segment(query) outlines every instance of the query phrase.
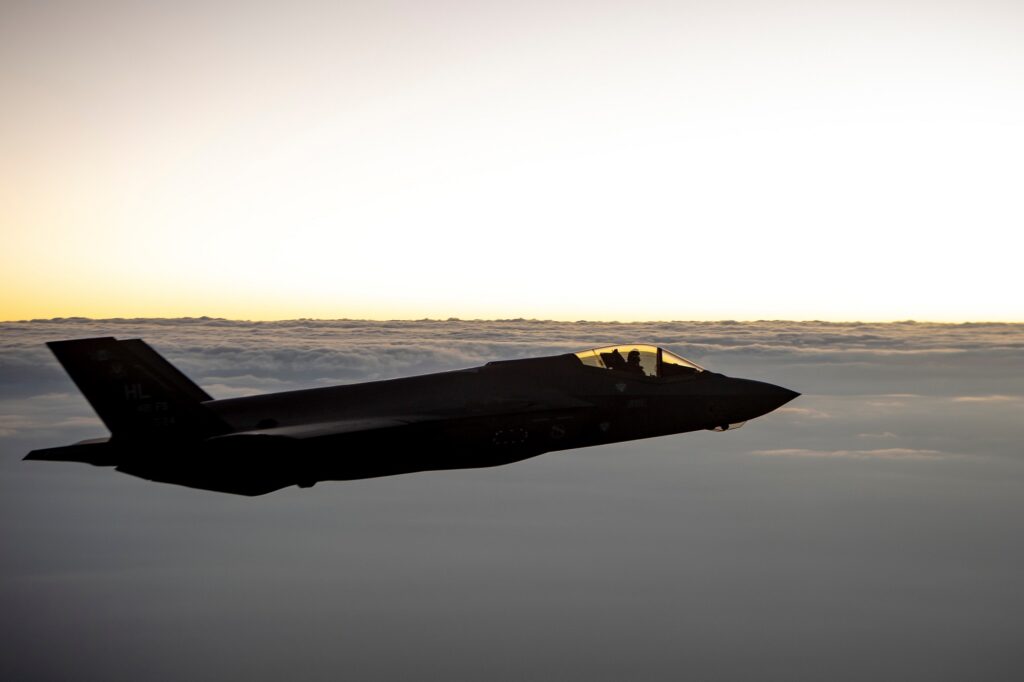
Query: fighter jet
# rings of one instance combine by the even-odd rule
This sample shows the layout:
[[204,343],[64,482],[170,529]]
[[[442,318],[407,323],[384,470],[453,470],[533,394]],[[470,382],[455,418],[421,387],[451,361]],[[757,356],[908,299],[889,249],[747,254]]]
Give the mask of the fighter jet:
[[150,480],[209,490],[255,496],[290,486],[309,487],[320,481],[361,479],[421,471],[487,467],[507,464],[549,452],[707,429],[724,432],[778,408],[800,394],[780,386],[714,373],[663,348],[645,344],[622,344],[551,356],[490,362],[480,367],[396,379],[215,400],[140,339],[121,340],[107,337],[47,343],[112,435],[67,446],[32,451],[25,459],[84,462]]

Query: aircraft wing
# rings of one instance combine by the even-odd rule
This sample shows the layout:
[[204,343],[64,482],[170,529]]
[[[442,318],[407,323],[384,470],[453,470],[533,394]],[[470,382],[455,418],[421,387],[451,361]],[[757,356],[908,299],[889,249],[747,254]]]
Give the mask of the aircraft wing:
[[362,417],[241,431],[214,437],[211,442],[259,438],[279,438],[293,440],[304,440],[396,430],[415,425],[442,422],[457,422],[461,420],[492,416],[510,416],[540,412],[556,412],[577,410],[592,407],[592,403],[563,395],[548,396],[531,399],[499,399],[468,405],[458,412],[407,414]]
[[365,433],[403,427],[416,423],[421,423],[435,420],[437,417],[425,415],[357,418],[251,430],[232,433],[210,439],[214,442],[239,438],[266,437],[283,438],[295,440],[304,440],[332,436],[339,436],[347,434]]

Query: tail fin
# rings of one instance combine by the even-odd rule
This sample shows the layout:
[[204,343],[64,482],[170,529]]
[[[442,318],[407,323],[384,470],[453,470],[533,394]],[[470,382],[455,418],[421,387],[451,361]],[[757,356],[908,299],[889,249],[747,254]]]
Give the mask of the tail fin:
[[110,431],[114,440],[153,440],[166,437],[202,437],[224,432],[228,429],[214,414],[200,404],[212,398],[140,339],[119,341],[111,337],[98,338],[51,342],[47,344]]

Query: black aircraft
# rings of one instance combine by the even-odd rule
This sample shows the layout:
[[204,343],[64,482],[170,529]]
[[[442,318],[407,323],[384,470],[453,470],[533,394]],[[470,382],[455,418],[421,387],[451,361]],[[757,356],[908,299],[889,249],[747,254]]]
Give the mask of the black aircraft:
[[111,432],[110,437],[31,452],[25,459],[86,462],[154,481],[245,495],[259,495],[292,485],[307,487],[324,480],[350,480],[419,471],[497,466],[555,451],[705,429],[724,431],[772,411],[800,394],[772,384],[729,377],[709,371],[662,348],[641,344],[625,344],[547,357],[491,362],[479,367],[405,378],[219,400],[215,400],[141,340],[106,337],[48,343],[53,352]]

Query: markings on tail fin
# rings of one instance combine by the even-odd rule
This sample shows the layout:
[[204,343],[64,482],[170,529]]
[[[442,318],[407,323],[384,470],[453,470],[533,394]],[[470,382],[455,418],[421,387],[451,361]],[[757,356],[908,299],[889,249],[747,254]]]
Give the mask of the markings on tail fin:
[[135,383],[131,384],[124,384],[125,399],[136,401],[151,399],[150,395],[146,394],[141,383]]
[[114,440],[155,440],[163,438],[200,438],[223,433],[230,430],[224,422],[201,404],[212,399],[209,395],[143,341],[138,339],[119,341],[111,337],[53,342],[47,344],[110,431]]

